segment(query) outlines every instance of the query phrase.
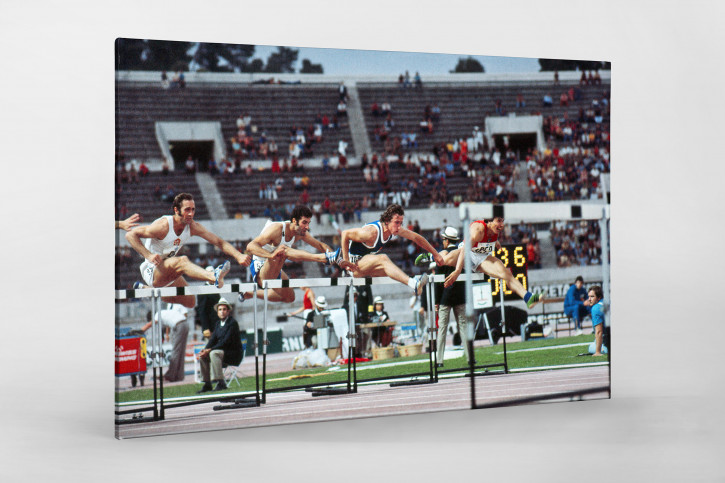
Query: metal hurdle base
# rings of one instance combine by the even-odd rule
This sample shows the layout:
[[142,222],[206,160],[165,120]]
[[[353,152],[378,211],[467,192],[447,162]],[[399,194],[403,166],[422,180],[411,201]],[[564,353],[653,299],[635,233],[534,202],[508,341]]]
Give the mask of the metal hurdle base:
[[225,404],[218,405],[213,407],[213,410],[216,411],[232,409],[236,409],[253,407],[257,407],[260,405],[257,400],[250,400],[242,398],[236,399],[233,403],[224,405]]
[[[465,373],[463,377],[471,377],[472,372],[474,376],[482,376],[500,374],[507,374],[507,369],[506,364],[500,363],[495,364],[486,365],[478,366],[474,366],[474,371]],[[490,368],[495,368],[498,367],[502,368],[501,370],[493,371],[489,371]],[[484,369],[484,372],[475,372],[476,369]]]
[[305,392],[310,392],[312,397],[315,397],[329,395],[338,395],[351,393],[353,392],[345,388],[335,388],[330,387],[326,388],[307,388]]
[[582,401],[584,396],[594,394],[605,393],[609,394],[610,386],[604,386],[574,391],[563,392],[539,396],[517,399],[484,404],[474,404],[472,409],[485,409],[524,405],[529,404],[558,399],[569,399],[569,401]]
[[[114,421],[116,425],[121,425],[159,421],[165,419],[159,414],[158,407],[158,403],[153,406],[126,410],[115,410],[115,416],[132,415],[131,419],[117,419]],[[143,413],[150,413],[153,412],[153,416],[143,416]]]
[[131,419],[119,419],[115,420],[115,425],[121,425],[141,423],[159,421],[161,418],[150,416],[142,416],[142,411],[137,411],[139,412],[134,411]]
[[390,387],[405,386],[419,385],[426,384],[431,384],[439,382],[436,380],[427,379],[425,380],[420,380],[402,381],[394,382],[389,384]]

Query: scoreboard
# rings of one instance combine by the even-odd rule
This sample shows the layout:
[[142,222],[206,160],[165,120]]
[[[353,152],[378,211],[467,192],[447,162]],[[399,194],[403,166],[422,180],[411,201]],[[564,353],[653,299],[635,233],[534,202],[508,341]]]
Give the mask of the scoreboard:
[[[500,249],[495,252],[495,255],[523,286],[526,291],[529,287],[527,273],[527,267],[528,263],[526,245],[522,244],[502,244]],[[491,284],[492,296],[495,304],[500,300],[500,292],[503,291],[505,301],[514,300],[522,300],[519,296],[508,287],[505,281],[493,278],[486,275],[485,280]]]

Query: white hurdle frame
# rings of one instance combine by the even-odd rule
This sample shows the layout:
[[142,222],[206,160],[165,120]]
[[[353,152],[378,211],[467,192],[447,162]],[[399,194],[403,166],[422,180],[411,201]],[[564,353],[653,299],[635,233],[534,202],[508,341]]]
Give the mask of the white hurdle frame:
[[[171,287],[124,290],[115,290],[115,300],[124,300],[138,298],[152,298],[152,365],[154,369],[162,367],[161,355],[162,343],[160,324],[156,321],[156,314],[161,311],[162,297],[168,297],[188,295],[223,294],[236,294],[253,291],[253,312],[255,368],[257,401],[260,402],[259,372],[259,324],[257,316],[258,308],[257,302],[259,286],[254,282],[247,283],[230,283],[221,288],[208,285],[190,285],[182,287]],[[266,372],[267,338],[268,290],[275,288],[325,287],[338,286],[351,288],[355,286],[398,284],[399,282],[388,277],[341,277],[337,278],[320,278],[283,280],[279,279],[263,281],[264,299],[264,306],[262,326],[262,377],[261,402],[266,403]],[[437,333],[435,326],[434,282],[443,282],[446,278],[442,275],[432,275],[426,287],[427,293],[428,316],[427,341],[431,348],[432,379],[437,382],[437,375],[435,365]],[[353,312],[348,310],[348,359],[353,363],[348,365],[348,373],[347,392],[357,392],[356,361],[354,356],[357,345]],[[471,280],[482,280],[486,277],[482,274],[475,273],[471,275],[463,274],[459,279],[463,278],[468,285]],[[354,300],[353,291],[348,291],[348,306],[352,307]],[[161,389],[161,419],[163,419],[163,389]],[[321,390],[313,392],[313,396],[323,394]],[[153,414],[157,417],[155,401]]]
[[[603,200],[599,202],[573,201],[536,204],[546,208],[546,217],[539,216],[527,216],[527,204],[518,203],[501,205],[504,209],[504,216],[531,222],[558,220],[574,221],[579,220],[598,220],[600,224],[600,235],[602,242],[602,288],[605,300],[605,304],[609,305],[610,296],[609,251],[608,231],[610,215],[610,205]],[[472,219],[492,219],[494,214],[494,205],[490,203],[461,203],[459,207],[459,217],[463,225],[464,240],[470,240],[470,224]],[[475,335],[473,325],[469,323],[468,333],[472,360],[470,365],[471,385],[471,408],[475,409],[483,407],[476,404],[474,377],[473,339]],[[473,316],[472,285],[470,278],[466,278],[466,315],[471,321]],[[506,331],[503,290],[501,290],[501,305],[505,368],[508,372],[506,358],[505,339]],[[465,257],[463,275],[470,275],[473,269],[471,260],[470,249],[465,249],[464,253]],[[610,327],[610,310],[605,310],[605,326]],[[611,351],[610,349],[608,369],[610,374],[610,384],[608,388],[611,398]],[[572,215],[574,206],[579,209],[581,215],[576,217]]]

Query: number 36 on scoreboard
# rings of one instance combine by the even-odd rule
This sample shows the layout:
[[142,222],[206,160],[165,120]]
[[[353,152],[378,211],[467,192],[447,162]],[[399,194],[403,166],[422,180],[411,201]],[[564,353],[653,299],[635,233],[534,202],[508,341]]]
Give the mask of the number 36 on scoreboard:
[[[527,266],[528,265],[526,245],[521,244],[509,244],[502,245],[500,249],[496,251],[495,255],[511,272],[522,284],[524,289],[528,290]],[[487,276],[487,280],[491,283],[492,297],[495,303],[500,299],[500,291],[503,290],[504,300],[521,300],[506,284],[505,281],[497,279],[491,278]]]

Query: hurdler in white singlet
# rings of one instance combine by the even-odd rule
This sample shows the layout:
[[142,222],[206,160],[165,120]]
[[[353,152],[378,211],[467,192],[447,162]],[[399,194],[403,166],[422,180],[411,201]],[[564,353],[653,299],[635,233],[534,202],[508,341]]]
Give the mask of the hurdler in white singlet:
[[[144,245],[151,253],[160,255],[163,259],[167,259],[176,255],[187,240],[191,237],[189,225],[185,225],[181,235],[176,235],[173,226],[173,216],[169,215],[160,218],[166,219],[169,227],[167,234],[162,240],[151,238],[145,240]],[[153,279],[155,267],[148,259],[141,264],[140,269],[144,282],[149,286],[153,286]]]
[[[285,231],[287,222],[276,222],[268,220],[265,225],[262,231],[266,230],[269,225],[277,223],[282,225],[281,244],[285,245],[291,248],[297,240],[296,236],[291,239],[290,241],[286,241],[286,235]],[[278,247],[268,243],[262,247],[262,248],[271,253]],[[258,263],[259,268],[266,260],[266,258],[260,257],[253,255],[253,260]]]
[[173,216],[168,216],[161,217],[167,220],[169,228],[166,236],[161,240],[150,238],[146,239],[145,246],[152,254],[158,254],[165,259],[175,256],[183,245],[191,237],[189,225],[185,225],[181,235],[176,235],[173,226]]

